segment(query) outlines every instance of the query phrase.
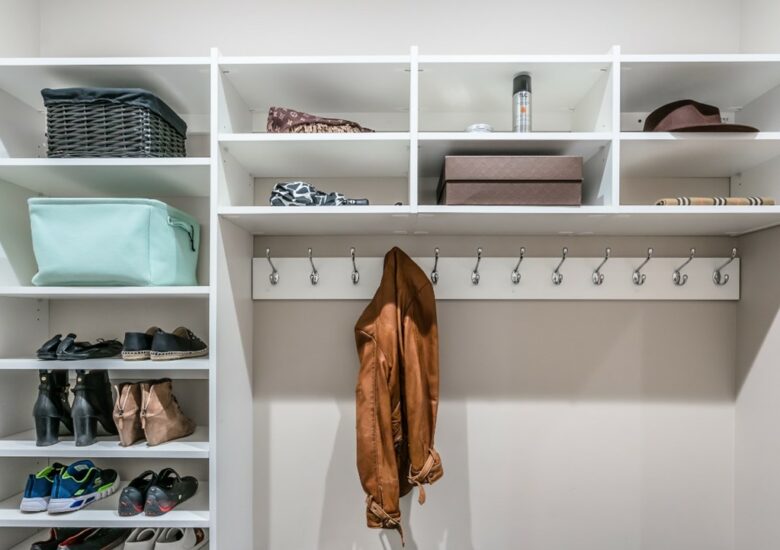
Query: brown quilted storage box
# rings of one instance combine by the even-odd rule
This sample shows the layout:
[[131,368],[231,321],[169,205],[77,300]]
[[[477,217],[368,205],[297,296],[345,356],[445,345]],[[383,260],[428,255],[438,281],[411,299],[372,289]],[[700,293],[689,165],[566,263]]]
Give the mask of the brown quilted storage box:
[[437,191],[438,203],[446,205],[532,205],[555,206],[577,206],[581,205],[582,169],[582,157],[578,156],[445,156],[442,173]]

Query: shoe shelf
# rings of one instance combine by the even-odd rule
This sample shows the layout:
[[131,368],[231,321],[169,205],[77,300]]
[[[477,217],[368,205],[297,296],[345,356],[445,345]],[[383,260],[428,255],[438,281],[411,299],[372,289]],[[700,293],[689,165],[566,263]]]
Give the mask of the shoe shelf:
[[175,286],[153,287],[62,287],[4,286],[0,287],[0,297],[10,297],[48,299],[121,298],[208,298],[210,290],[209,286],[203,285],[201,286]]
[[7,370],[38,370],[42,369],[51,370],[110,370],[111,378],[132,379],[147,376],[178,378],[207,378],[210,364],[210,357],[201,357],[168,361],[125,361],[120,358],[114,358],[66,361],[42,361],[33,357],[21,358],[0,358],[0,371]]
[[23,513],[19,509],[22,494],[20,493],[0,502],[0,527],[109,527],[124,528],[147,527],[157,528],[170,527],[197,527],[210,528],[209,497],[209,483],[200,481],[197,493],[193,497],[162,516],[148,517],[142,514],[136,516],[126,517],[119,516],[117,510],[121,488],[112,495],[77,511],[63,514],[33,513]]
[[178,196],[209,197],[209,177],[210,157],[188,157],[186,158],[82,159],[18,158],[0,158],[0,179],[37,193],[50,196],[99,197]]
[[148,459],[157,458],[180,459],[207,459],[209,455],[208,428],[200,425],[192,435],[152,447],[142,441],[128,447],[120,446],[115,436],[100,436],[95,444],[81,447],[77,447],[71,437],[61,437],[59,442],[51,446],[39,447],[35,445],[35,430],[29,430],[0,438],[0,457],[42,457],[65,458],[139,458]]
[[[37,532],[33,535],[29,537],[9,549],[12,550],[29,550],[33,543],[43,540],[48,540],[49,536],[49,530],[45,529]],[[209,550],[210,547],[208,543],[207,545],[198,550]]]

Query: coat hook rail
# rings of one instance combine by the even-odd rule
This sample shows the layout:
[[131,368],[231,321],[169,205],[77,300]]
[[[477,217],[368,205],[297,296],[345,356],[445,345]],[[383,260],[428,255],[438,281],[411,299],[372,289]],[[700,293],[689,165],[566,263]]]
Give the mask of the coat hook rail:
[[691,247],[689,258],[682,264],[673,272],[673,280],[674,284],[678,286],[682,286],[686,284],[688,280],[688,274],[682,274],[682,269],[690,263],[694,259],[695,255],[695,249]]
[[611,248],[607,247],[605,250],[605,257],[599,265],[594,271],[592,275],[592,281],[595,286],[600,286],[604,283],[605,275],[600,271],[609,259],[611,254]]
[[731,254],[729,259],[715,270],[713,274],[713,281],[717,286],[722,286],[728,283],[729,279],[729,274],[723,274],[722,271],[725,268],[735,260],[737,256],[737,248],[732,248]]
[[555,269],[552,275],[552,280],[553,284],[558,285],[562,283],[563,279],[563,275],[560,270],[567,257],[568,252],[568,248],[564,247],[562,250],[562,257],[559,263]]
[[520,265],[524,258],[526,250],[525,247],[521,247],[520,251],[520,255],[516,265],[511,273],[511,280],[513,284],[517,285],[521,280],[521,274],[519,270]]
[[[437,299],[446,300],[738,300],[740,296],[740,259],[733,249],[730,257],[698,257],[694,248],[688,256],[657,257],[651,247],[645,257],[628,256],[614,257],[610,247],[604,248],[602,257],[569,257],[568,247],[561,248],[559,257],[526,257],[526,247],[519,247],[519,256],[507,257],[485,256],[485,247],[476,247],[476,256],[443,257],[438,249],[431,250],[431,254],[411,259],[419,265],[430,266],[425,276],[438,283],[434,288]],[[266,256],[253,259],[253,295],[256,299],[271,300],[372,299],[384,272],[384,260],[382,256],[361,257],[359,267],[356,247],[348,246],[340,256],[314,258],[313,248],[305,248],[306,253],[297,257],[274,257],[269,247]]]

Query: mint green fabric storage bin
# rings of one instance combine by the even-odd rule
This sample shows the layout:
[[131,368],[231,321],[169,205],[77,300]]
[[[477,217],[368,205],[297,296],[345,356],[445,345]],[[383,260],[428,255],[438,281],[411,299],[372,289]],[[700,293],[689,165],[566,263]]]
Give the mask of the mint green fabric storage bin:
[[37,286],[150,286],[197,285],[196,271],[200,239],[200,226],[193,217],[160,201],[145,199],[28,198],[34,252],[39,270],[31,282]]

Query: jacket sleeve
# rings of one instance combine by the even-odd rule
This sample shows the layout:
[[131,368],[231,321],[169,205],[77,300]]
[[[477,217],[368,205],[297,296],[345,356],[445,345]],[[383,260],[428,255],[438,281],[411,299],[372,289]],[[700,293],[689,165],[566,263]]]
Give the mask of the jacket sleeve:
[[404,362],[404,415],[408,432],[408,446],[410,465],[407,479],[409,484],[419,486],[419,501],[422,505],[425,500],[424,484],[431,484],[443,476],[443,470],[440,458],[434,447],[434,438],[439,398],[439,356],[438,335],[435,300],[432,287],[429,283],[419,288],[402,319],[403,327],[402,355]]
[[386,356],[379,347],[374,336],[361,329],[356,328],[356,342],[361,365],[356,390],[357,466],[362,486],[367,496],[366,513],[368,527],[400,529],[399,488],[398,470],[393,440],[400,435],[400,396],[391,395],[391,387],[399,388],[398,384],[389,384],[390,379],[398,376],[397,366],[390,364]]

